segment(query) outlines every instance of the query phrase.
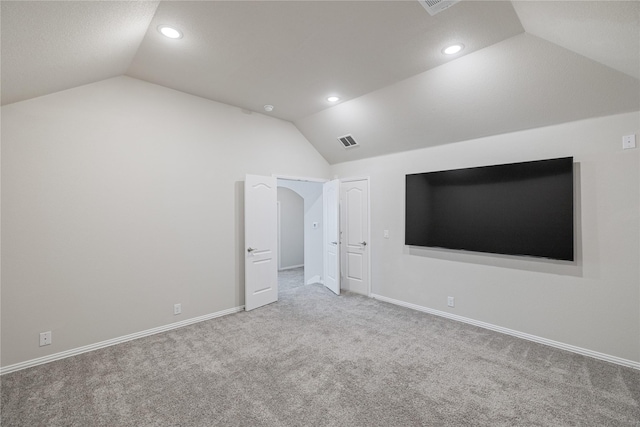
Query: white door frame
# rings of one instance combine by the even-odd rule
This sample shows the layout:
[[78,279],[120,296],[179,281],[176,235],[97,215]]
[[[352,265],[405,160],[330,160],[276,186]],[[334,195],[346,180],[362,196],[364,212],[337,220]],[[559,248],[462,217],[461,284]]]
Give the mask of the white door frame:
[[[367,242],[369,242],[369,249],[371,249],[372,245],[371,238],[371,182],[369,176],[354,176],[356,177],[342,178],[338,178],[341,183],[346,182],[367,180],[367,213],[368,217]],[[275,174],[271,175],[277,179],[280,179],[296,181],[303,181],[323,183],[330,181],[329,179],[316,178],[310,177],[303,177]],[[367,250],[366,256],[368,264],[367,271],[368,273],[367,296],[371,297],[372,293],[371,256],[371,250]],[[341,230],[344,224],[340,224]]]
[[[367,287],[367,296],[371,297],[372,293],[371,257],[371,250],[372,246],[371,237],[371,201],[370,192],[371,184],[369,176],[344,178],[340,179],[340,183],[359,181],[367,181],[367,221],[366,240],[368,243],[368,250],[366,251],[368,280]],[[344,264],[343,262],[341,265],[341,275],[343,275],[342,269]],[[344,229],[344,224],[341,223],[341,230]],[[342,200],[343,195],[341,191],[340,199]],[[342,220],[342,214],[341,216],[341,222]]]
[[[341,263],[341,219],[340,210],[341,182],[338,178],[323,184],[323,272],[323,281],[325,286],[337,295],[340,295],[342,274]],[[335,259],[335,263],[331,262]]]
[[[285,175],[276,174],[272,174],[272,177],[276,178],[279,186],[280,180],[291,181],[295,181],[300,183],[323,184],[329,181],[328,179],[311,177],[305,177]],[[323,283],[324,275],[323,269],[317,270],[317,265],[313,264],[310,270],[305,269],[305,284],[318,283]],[[307,224],[305,224],[304,236],[306,249],[307,239],[312,239],[311,235],[307,233]],[[309,260],[317,258],[315,256],[307,259],[307,253],[305,250],[305,259]],[[319,222],[322,223],[322,218],[319,218]],[[321,249],[321,256],[322,254],[324,249]],[[292,190],[298,194],[296,190]]]
[[277,201],[277,226],[278,242],[277,246],[278,252],[278,258],[277,263],[278,267],[278,271],[281,271],[282,266],[281,259],[281,252],[282,254],[281,247],[281,205],[280,201]]
[[313,182],[324,183],[330,181],[327,179],[315,178],[303,177],[299,177],[289,176],[283,175],[273,174],[271,175],[277,179],[289,180],[294,181]]

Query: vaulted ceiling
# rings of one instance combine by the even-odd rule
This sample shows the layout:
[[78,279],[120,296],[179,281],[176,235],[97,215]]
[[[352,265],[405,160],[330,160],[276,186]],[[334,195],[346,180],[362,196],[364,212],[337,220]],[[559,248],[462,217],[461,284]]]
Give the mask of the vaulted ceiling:
[[[462,1],[431,17],[417,0],[371,1],[1,1],[2,105],[13,103],[121,75],[128,76],[293,122],[330,164],[340,162],[622,112],[640,110],[640,1]],[[156,29],[164,23],[182,30],[182,39],[167,39]],[[360,144],[357,148],[344,149],[336,138],[350,133]],[[454,56],[443,55],[442,48],[454,43],[464,43],[464,50]],[[335,105],[326,100],[329,94],[341,97]],[[270,113],[262,108],[267,104],[275,106]]]

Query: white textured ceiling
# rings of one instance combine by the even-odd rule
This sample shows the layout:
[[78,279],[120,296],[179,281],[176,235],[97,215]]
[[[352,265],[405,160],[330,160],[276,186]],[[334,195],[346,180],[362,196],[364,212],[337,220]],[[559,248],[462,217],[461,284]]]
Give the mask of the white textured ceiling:
[[[640,109],[640,86],[638,80],[563,48],[528,34],[521,34],[485,49],[353,100],[295,121],[296,125],[330,163],[335,163],[476,138],[622,112]],[[349,133],[361,144],[358,148],[344,149],[336,138]]]
[[640,78],[640,2],[631,1],[548,1],[543,3],[526,1],[513,2],[514,7],[526,32],[547,40],[634,77]]
[[2,105],[40,96],[124,74],[128,69],[134,57],[154,15],[158,2],[120,2],[100,1],[96,2],[52,1],[1,1],[1,59]]
[[[272,116],[290,120],[295,120],[329,107],[325,97],[335,93],[343,99],[351,99],[445,63],[448,59],[440,52],[448,43],[464,40],[467,52],[472,52],[522,32],[521,26],[510,2],[461,3],[451,12],[431,17],[417,1],[275,1],[244,2],[207,1],[203,2],[165,2],[161,3],[127,75],[165,86],[256,111],[262,111],[265,104],[275,105]],[[171,24],[183,29],[186,36],[177,43],[162,36],[156,29],[159,24]]]
[[[377,1],[122,1],[1,1],[2,61],[2,105],[121,75],[127,75],[213,100],[264,113],[263,104],[273,104],[276,110],[265,114],[292,121],[327,160],[333,163],[558,123],[640,109],[640,1],[578,1],[463,1],[432,17],[415,0]],[[175,25],[185,33],[181,40],[167,40],[156,31],[159,24]],[[449,58],[441,54],[441,49],[452,42],[463,42],[467,48],[460,54]],[[362,146],[346,151],[335,138],[351,132]],[[332,93],[342,97],[338,105],[329,105],[325,99]]]

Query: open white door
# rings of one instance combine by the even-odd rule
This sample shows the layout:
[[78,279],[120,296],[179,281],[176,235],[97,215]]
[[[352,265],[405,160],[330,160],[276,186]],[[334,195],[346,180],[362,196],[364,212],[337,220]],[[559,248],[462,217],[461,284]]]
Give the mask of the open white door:
[[277,178],[247,175],[245,181],[245,300],[245,310],[251,310],[276,301],[278,297],[277,248]]
[[323,184],[324,234],[324,285],[336,294],[340,295],[340,255],[339,250],[340,246],[339,211],[340,184],[338,179]]

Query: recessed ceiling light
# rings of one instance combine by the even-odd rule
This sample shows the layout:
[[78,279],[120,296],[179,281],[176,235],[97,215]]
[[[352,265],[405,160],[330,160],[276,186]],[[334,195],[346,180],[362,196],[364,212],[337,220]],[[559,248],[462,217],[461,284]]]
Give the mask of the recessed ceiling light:
[[331,96],[327,98],[327,101],[332,102],[336,102],[340,100],[340,98],[336,96]]
[[182,38],[183,36],[182,32],[172,27],[165,25],[161,25],[159,26],[158,27],[158,31],[165,36],[169,38],[176,39]]
[[457,53],[464,49],[464,45],[462,44],[454,44],[442,50],[443,53],[448,55],[452,55]]

